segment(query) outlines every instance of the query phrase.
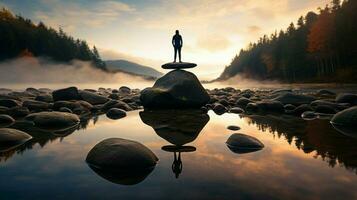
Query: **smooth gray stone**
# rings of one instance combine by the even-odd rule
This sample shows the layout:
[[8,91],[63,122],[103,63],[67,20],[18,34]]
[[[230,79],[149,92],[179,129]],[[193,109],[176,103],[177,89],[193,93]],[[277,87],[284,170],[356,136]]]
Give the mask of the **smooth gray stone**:
[[27,116],[26,116],[25,120],[33,122],[35,127],[46,130],[51,130],[55,131],[64,130],[71,128],[77,125],[80,121],[79,117],[77,115],[70,113],[61,112],[57,112],[53,111],[54,112],[44,112],[34,113]]
[[8,128],[0,128],[0,152],[3,152],[14,148],[26,142],[32,138],[32,136],[22,131],[14,129]]
[[181,62],[170,62],[172,63],[167,63],[163,65],[162,66],[163,69],[178,69],[193,68],[197,66],[197,64],[193,63],[183,62],[179,63]]

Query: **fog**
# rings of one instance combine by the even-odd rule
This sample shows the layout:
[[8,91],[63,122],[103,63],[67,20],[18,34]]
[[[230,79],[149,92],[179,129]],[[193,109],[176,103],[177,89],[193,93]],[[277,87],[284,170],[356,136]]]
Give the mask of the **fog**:
[[108,73],[94,67],[90,63],[76,60],[73,61],[68,64],[58,63],[42,58],[20,58],[6,61],[0,63],[0,87],[4,88],[21,89],[29,87],[43,87],[56,88],[75,85],[80,88],[89,88],[108,87],[117,88],[124,85],[134,88],[142,88],[150,86],[154,83],[144,79],[144,78],[123,73]]

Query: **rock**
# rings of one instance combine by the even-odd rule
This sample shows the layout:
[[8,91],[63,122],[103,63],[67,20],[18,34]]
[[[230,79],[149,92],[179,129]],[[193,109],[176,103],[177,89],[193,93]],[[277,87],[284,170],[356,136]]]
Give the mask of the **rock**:
[[333,107],[335,108],[338,107],[338,106],[339,105],[334,102],[329,101],[325,100],[316,100],[310,103],[310,105],[314,108],[316,108],[318,106],[323,106],[321,105]]
[[219,103],[215,103],[214,105],[213,103],[213,108],[212,108],[215,113],[219,115],[221,115],[227,112],[227,108],[221,104]]
[[259,109],[256,103],[248,103],[246,107],[246,112],[257,112]]
[[193,68],[197,66],[198,65],[194,63],[182,62],[170,62],[172,63],[167,63],[163,65],[162,66],[163,69],[178,69]]
[[61,112],[73,113],[72,110],[66,107],[62,107],[58,110]]
[[77,115],[69,113],[59,112],[53,111],[55,112],[44,112],[34,113],[27,116],[26,116],[25,120],[33,122],[35,127],[46,130],[56,130],[56,131],[69,129],[79,124],[79,119]]
[[305,104],[304,104],[302,105],[301,105],[295,108],[292,113],[294,113],[296,115],[301,116],[301,114],[307,111],[313,111],[313,110],[309,105]]
[[175,70],[168,73],[156,81],[153,87],[144,89],[141,93],[140,98],[142,105],[146,108],[199,108],[205,105],[209,101],[210,97],[197,78],[194,74],[183,70]]
[[56,90],[52,92],[53,100],[55,101],[59,101],[66,100],[64,101],[71,100],[79,100],[80,98],[78,91],[79,90],[75,87],[69,87],[67,88]]
[[248,105],[246,104],[253,102],[251,100],[245,97],[242,97],[238,99],[236,103],[236,105],[240,106],[245,107]]
[[227,127],[227,129],[235,131],[240,130],[240,127],[232,125],[231,125]]
[[126,111],[131,111],[132,109],[129,105],[122,101],[118,100],[119,101],[115,100],[111,100],[107,102],[108,103],[103,104],[102,109],[104,111],[106,111],[112,108],[116,108],[125,110]]
[[337,94],[329,90],[323,89],[319,89],[321,90],[318,90],[316,94],[320,96],[333,96]]
[[236,153],[246,153],[259,150],[263,148],[264,148],[264,144],[262,143],[257,139],[251,136],[243,134],[237,133],[235,133],[231,135],[226,142],[226,143],[230,150],[231,150]]
[[329,114],[335,114],[336,112],[336,111],[333,107],[326,105],[320,105],[316,107],[315,110],[316,113]]
[[3,114],[0,114],[0,127],[6,127],[12,125],[15,121],[11,116]]
[[18,106],[20,106],[20,103],[18,101],[11,99],[0,99],[0,106],[4,106],[5,107],[10,108]]
[[50,109],[52,107],[51,104],[45,102],[33,100],[27,100],[25,101],[24,101],[22,105],[24,106],[22,107],[26,107],[31,111],[44,111]]
[[222,99],[217,102],[223,105],[223,106],[228,107],[229,106],[229,102],[227,100],[223,99]]
[[93,105],[102,104],[106,103],[109,99],[108,98],[92,92],[86,91],[80,91],[79,94],[82,99],[88,102]]
[[349,108],[335,114],[333,118],[331,119],[331,123],[335,129],[344,134],[352,137],[357,138],[357,106],[355,106],[350,108]]
[[11,108],[7,111],[8,115],[9,115],[15,118],[19,118],[27,116],[29,113],[30,115],[30,112],[28,108],[24,107],[16,106],[18,107],[13,107]]
[[112,108],[108,110],[106,114],[107,117],[111,119],[118,119],[122,118],[126,116],[126,112],[124,110],[116,108]]
[[313,101],[316,100],[314,97],[310,96],[297,94],[289,93],[284,93],[273,99],[275,101],[279,101],[283,104],[285,105],[286,104],[300,105],[303,104],[309,104]]
[[118,93],[113,93],[109,95],[108,98],[115,100],[119,100],[119,96]]
[[119,93],[130,94],[131,93],[131,89],[129,87],[125,86],[121,86],[119,89]]
[[14,148],[26,142],[32,138],[31,136],[24,132],[19,130],[8,128],[0,128],[0,152],[3,152]]
[[44,102],[51,103],[53,102],[53,98],[52,95],[48,94],[41,94],[37,96],[36,96],[35,100]]
[[272,90],[272,94],[277,94],[288,93],[292,93],[293,92],[292,89],[277,89],[273,91]]
[[258,107],[259,111],[266,112],[284,112],[284,106],[281,102],[277,101],[268,100],[264,100],[256,103],[257,107]]
[[142,121],[153,128],[157,135],[169,142],[177,146],[181,146],[191,142],[195,140],[198,136],[200,132],[209,121],[209,116],[204,112],[199,109],[184,109],[180,110],[174,109],[165,110],[161,109],[159,110],[145,110],[139,113]]
[[286,104],[285,106],[284,104],[284,109],[288,111],[291,111],[295,109],[297,107],[291,104]]
[[244,110],[241,108],[238,107],[234,107],[230,109],[229,112],[232,113],[241,114],[239,113],[244,113]]
[[348,103],[352,105],[357,105],[357,96],[356,94],[346,93],[340,93],[342,94],[338,94],[335,100],[336,102],[341,103]]
[[152,168],[157,164],[158,159],[154,153],[148,148],[142,144],[135,141],[118,138],[110,138],[102,141],[95,145],[89,152],[86,158],[86,162],[90,165],[96,168],[109,169],[125,169],[136,170]]
[[301,116],[304,120],[313,120],[317,118],[319,116],[314,112],[310,111],[306,111],[302,113]]

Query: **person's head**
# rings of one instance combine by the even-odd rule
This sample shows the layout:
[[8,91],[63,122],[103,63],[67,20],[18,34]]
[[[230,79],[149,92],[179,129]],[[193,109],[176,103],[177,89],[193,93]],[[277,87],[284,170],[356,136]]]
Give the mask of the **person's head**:
[[179,30],[177,30],[174,32],[178,35],[179,34]]

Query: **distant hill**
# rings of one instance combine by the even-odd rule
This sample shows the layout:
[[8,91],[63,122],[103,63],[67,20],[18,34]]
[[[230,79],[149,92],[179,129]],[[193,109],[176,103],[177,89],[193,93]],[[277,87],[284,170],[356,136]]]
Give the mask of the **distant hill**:
[[121,72],[125,72],[130,74],[143,76],[148,77],[158,78],[158,77],[162,76],[162,73],[150,67],[141,65],[136,63],[125,60],[107,60],[109,61],[105,61],[107,70],[110,71],[115,72],[119,71]]

